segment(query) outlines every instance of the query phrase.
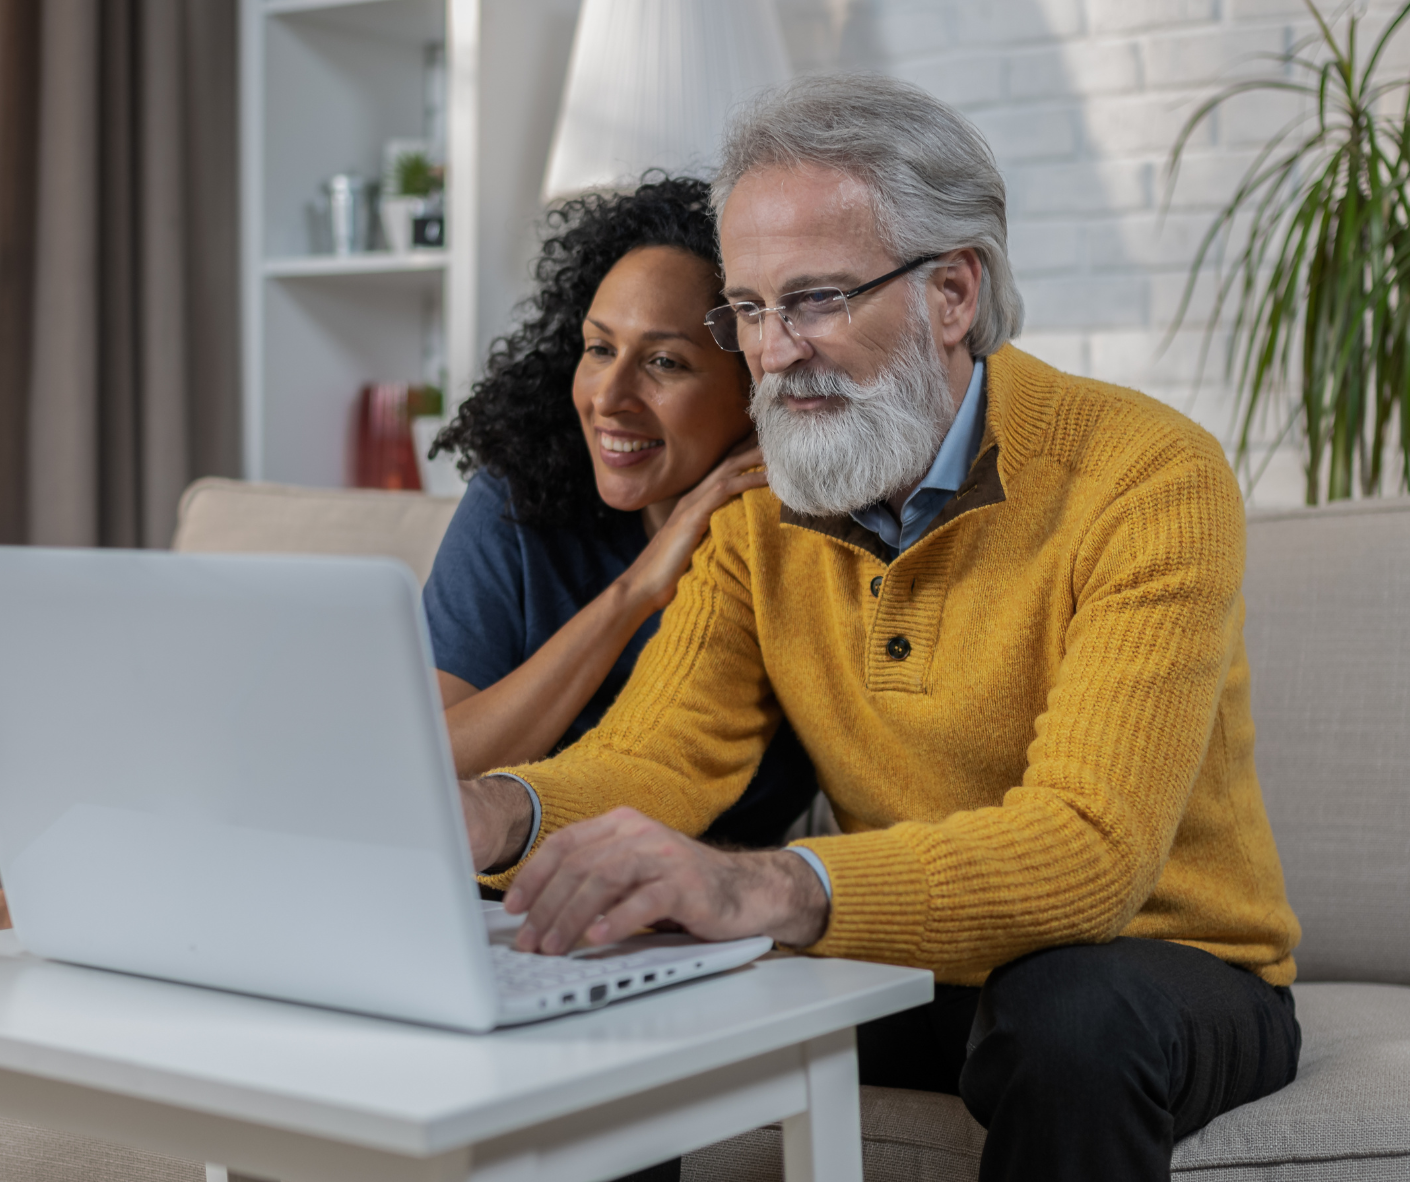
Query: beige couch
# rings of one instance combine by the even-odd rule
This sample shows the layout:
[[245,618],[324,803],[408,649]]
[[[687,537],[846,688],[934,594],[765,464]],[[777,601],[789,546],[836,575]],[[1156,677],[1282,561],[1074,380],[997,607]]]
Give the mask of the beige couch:
[[[1304,926],[1295,996],[1304,1039],[1298,1079],[1281,1092],[1227,1114],[1176,1146],[1172,1175],[1195,1182],[1401,1182],[1410,1179],[1410,499],[1251,516],[1248,527],[1245,638],[1252,668],[1259,776],[1281,855],[1290,898]],[[868,1087],[862,1091],[867,1182],[973,1182],[985,1134],[955,1097]],[[767,1128],[687,1157],[682,1182],[716,1179],[751,1182],[781,1179],[779,1133]]]
[[392,556],[406,562],[422,584],[429,575],[437,549],[458,503],[456,498],[432,497],[417,493],[364,490],[330,490],[205,478],[192,484],[182,496],[171,549],[187,552],[264,552]]
[[[1204,1182],[1375,1182],[1410,1179],[1410,610],[1410,499],[1255,516],[1249,521],[1245,636],[1252,664],[1260,778],[1282,855],[1290,896],[1305,926],[1296,998],[1305,1036],[1299,1079],[1281,1093],[1228,1114],[1176,1147],[1174,1176]],[[455,503],[401,493],[319,492],[203,480],[184,497],[175,547],[190,550],[288,550],[396,554],[424,578]],[[862,1091],[867,1182],[968,1182],[975,1177],[985,1134],[954,1097],[870,1087]],[[204,1168],[13,1125],[0,1125],[0,1179],[40,1182],[201,1182]],[[752,1182],[782,1178],[778,1130],[763,1129],[686,1157],[683,1178]]]

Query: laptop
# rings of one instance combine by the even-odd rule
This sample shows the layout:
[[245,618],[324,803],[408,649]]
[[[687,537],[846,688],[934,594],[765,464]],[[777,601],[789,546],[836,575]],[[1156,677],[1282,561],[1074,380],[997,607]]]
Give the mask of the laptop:
[[765,937],[710,944],[684,935],[643,934],[611,946],[552,958],[513,951],[514,918],[481,901],[472,865],[418,587],[408,568],[392,559],[227,555],[0,547],[0,871],[20,943],[40,957],[473,1032],[588,1009],[746,964],[772,947]]

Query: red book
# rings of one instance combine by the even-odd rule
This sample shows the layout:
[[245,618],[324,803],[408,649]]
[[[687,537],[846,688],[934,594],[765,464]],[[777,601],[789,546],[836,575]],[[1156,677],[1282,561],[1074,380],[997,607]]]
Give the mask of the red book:
[[364,386],[358,400],[355,467],[355,487],[420,491],[421,485],[410,425],[414,389],[406,383],[376,383]]

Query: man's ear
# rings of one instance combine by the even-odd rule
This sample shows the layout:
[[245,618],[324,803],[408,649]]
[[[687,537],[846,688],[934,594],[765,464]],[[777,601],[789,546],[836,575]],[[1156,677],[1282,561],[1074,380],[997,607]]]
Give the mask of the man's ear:
[[947,350],[957,347],[965,338],[975,320],[983,273],[979,256],[973,248],[964,248],[953,253],[945,265],[936,268],[927,282],[927,301],[930,308],[932,325],[937,337],[937,343]]

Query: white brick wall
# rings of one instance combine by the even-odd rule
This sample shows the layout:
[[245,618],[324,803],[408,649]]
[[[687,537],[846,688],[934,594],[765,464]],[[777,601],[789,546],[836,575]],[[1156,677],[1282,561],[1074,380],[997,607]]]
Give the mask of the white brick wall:
[[[1285,99],[1249,96],[1218,115],[1191,144],[1169,215],[1159,219],[1168,150],[1196,103],[1220,83],[1273,65],[1254,56],[1279,53],[1311,28],[1302,0],[777,0],[796,66],[801,70],[876,69],[916,82],[965,111],[988,137],[1009,183],[1010,250],[1028,309],[1022,346],[1066,369],[1141,388],[1181,408],[1229,443],[1232,403],[1222,384],[1222,354],[1214,354],[1203,386],[1194,394],[1202,328],[1212,303],[1212,283],[1200,284],[1185,331],[1161,357],[1156,353],[1181,295],[1186,270],[1214,210],[1228,197],[1259,143],[1294,112]],[[1297,450],[1276,456],[1253,498],[1259,504],[1300,503],[1302,480]],[[1393,0],[1361,0],[1376,18],[1397,8]],[[1395,58],[1410,57],[1409,30]]]

